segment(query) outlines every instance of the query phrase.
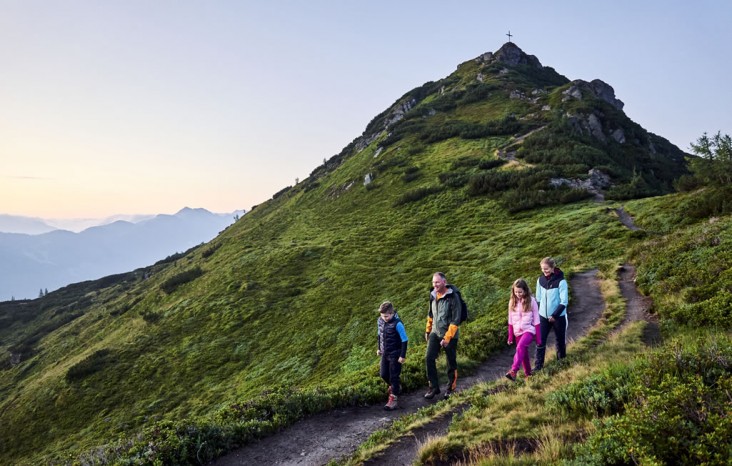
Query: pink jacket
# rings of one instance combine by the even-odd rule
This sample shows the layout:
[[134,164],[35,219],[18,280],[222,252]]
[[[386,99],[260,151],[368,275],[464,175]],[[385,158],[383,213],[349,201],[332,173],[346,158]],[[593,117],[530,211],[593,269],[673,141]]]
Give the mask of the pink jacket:
[[536,335],[539,340],[539,330],[540,321],[537,302],[532,295],[531,300],[531,312],[523,312],[523,306],[520,301],[516,303],[515,309],[508,311],[508,320],[509,342],[513,341],[514,337],[518,337],[527,332]]

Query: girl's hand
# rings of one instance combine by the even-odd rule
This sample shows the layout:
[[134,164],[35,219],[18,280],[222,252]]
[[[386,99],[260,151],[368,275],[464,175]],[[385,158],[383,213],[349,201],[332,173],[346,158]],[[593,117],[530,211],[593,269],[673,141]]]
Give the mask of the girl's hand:
[[508,345],[512,345],[513,344],[513,340],[508,340],[507,343]]

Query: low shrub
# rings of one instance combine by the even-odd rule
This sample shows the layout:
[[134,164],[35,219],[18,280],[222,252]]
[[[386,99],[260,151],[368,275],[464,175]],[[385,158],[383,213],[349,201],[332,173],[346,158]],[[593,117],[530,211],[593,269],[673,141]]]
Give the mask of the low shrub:
[[606,369],[598,373],[594,373],[586,378],[562,387],[554,392],[550,393],[547,399],[547,404],[550,409],[577,418],[581,417],[590,419],[596,416],[605,416],[624,412],[624,408],[630,397],[631,386],[635,380],[633,374],[636,369],[631,365],[617,365]]
[[679,205],[679,211],[683,212],[688,216],[695,219],[700,219],[718,216],[728,215],[732,213],[732,187],[722,187],[720,188],[707,188],[698,191],[696,195],[687,199]]
[[[684,340],[677,340],[653,352],[638,364],[638,369],[633,375],[624,370],[614,374],[608,373],[598,379],[601,383],[593,386],[590,379],[562,390],[553,400],[566,402],[565,397],[575,395],[592,405],[593,393],[606,393],[606,387],[630,387],[621,391],[622,397],[609,397],[587,409],[581,407],[578,400],[570,411],[584,416],[597,408],[619,413],[594,421],[596,430],[584,442],[575,447],[575,464],[728,464],[732,459],[729,441],[732,436],[732,399],[728,396],[732,389],[732,342],[728,336],[709,333],[689,336]],[[624,413],[614,403],[624,398]],[[615,399],[609,404],[605,401]]]
[[463,186],[468,183],[469,177],[468,173],[456,171],[452,171],[450,172],[444,172],[439,174],[438,179],[442,184],[451,188],[458,188]]
[[415,166],[408,166],[405,170],[402,176],[402,182],[408,183],[413,181],[421,177],[421,173],[419,168]]
[[95,352],[78,363],[69,368],[65,377],[68,382],[75,382],[87,377],[92,374],[101,370],[107,365],[115,361],[114,353],[107,349],[103,349]]
[[168,279],[159,286],[166,294],[170,294],[176,290],[180,286],[186,283],[190,282],[194,280],[203,274],[203,270],[199,267],[195,267],[195,268],[179,273],[175,275]]
[[395,199],[394,206],[396,207],[405,204],[418,201],[430,195],[437,193],[441,191],[440,187],[431,186],[429,187],[424,187],[409,191],[405,193],[396,200]]

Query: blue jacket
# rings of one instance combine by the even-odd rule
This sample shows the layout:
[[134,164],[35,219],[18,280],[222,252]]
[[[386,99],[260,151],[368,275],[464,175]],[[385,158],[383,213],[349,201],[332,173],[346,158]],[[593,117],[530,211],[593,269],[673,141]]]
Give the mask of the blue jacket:
[[555,268],[552,274],[548,277],[541,275],[537,281],[535,297],[539,307],[539,315],[544,318],[565,316],[568,304],[568,286],[563,273],[559,268]]

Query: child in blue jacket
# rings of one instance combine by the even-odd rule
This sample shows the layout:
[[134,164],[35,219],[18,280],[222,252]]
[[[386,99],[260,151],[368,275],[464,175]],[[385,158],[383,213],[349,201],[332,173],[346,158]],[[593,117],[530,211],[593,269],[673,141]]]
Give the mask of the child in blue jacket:
[[537,345],[534,371],[541,370],[544,364],[546,344],[549,333],[553,328],[555,334],[557,359],[562,359],[566,357],[566,332],[568,325],[567,311],[568,301],[568,286],[563,273],[556,265],[555,259],[546,256],[540,263],[542,274],[537,280],[535,297],[539,307],[540,325],[541,334],[540,339],[541,344]]
[[398,405],[397,401],[401,391],[400,377],[402,365],[405,362],[408,340],[405,328],[391,302],[385,301],[379,308],[380,316],[377,321],[378,329],[378,343],[377,356],[381,356],[380,373],[381,378],[388,384],[388,402],[384,407],[385,411],[397,409]]

